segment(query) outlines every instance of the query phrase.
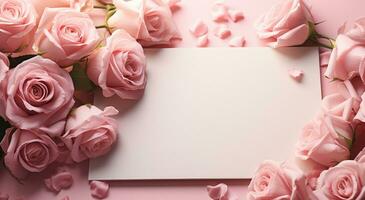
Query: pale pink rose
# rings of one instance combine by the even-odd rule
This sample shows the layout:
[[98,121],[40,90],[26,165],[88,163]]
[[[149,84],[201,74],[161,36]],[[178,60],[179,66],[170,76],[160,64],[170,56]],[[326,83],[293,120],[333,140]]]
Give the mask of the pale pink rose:
[[334,79],[347,80],[352,78],[355,76],[360,76],[363,82],[365,82],[365,22],[365,18],[360,18],[362,19],[357,20],[352,27],[348,27],[346,24],[340,28],[339,33],[336,39],[336,44],[331,54],[327,70],[326,69],[325,75],[329,78]]
[[93,7],[93,1],[95,0],[52,0],[54,1],[46,0],[28,0],[34,7],[35,8],[37,12],[39,17],[42,16],[43,13],[46,8],[72,8],[81,11],[88,11],[92,9]]
[[360,163],[364,163],[365,165],[365,147],[361,150],[363,151],[360,151],[354,160]]
[[303,160],[310,160],[315,162],[323,166],[328,167],[333,166],[340,162],[344,160],[349,159],[350,154],[349,147],[352,140],[352,130],[349,122],[336,118],[329,116],[324,116],[314,120],[306,125],[303,129],[300,136],[296,149],[296,156]]
[[[10,63],[7,56],[4,54],[0,52],[0,82],[5,78],[7,71],[8,73]],[[0,93],[1,95],[1,91],[0,89]]]
[[65,124],[65,119],[74,103],[73,97],[74,87],[70,75],[51,60],[37,56],[21,63],[15,68],[11,69],[5,79],[1,82],[0,89],[5,96],[0,96],[0,114],[14,126],[21,129],[39,129],[53,136],[59,135],[63,132]]
[[6,167],[10,170],[11,174],[18,178],[24,178],[30,172],[40,172],[44,170],[47,166],[57,159],[58,155],[58,152],[56,144],[53,141],[48,135],[38,130],[24,130],[12,128],[7,129],[4,137],[0,144],[2,149],[5,153],[4,162]]
[[265,40],[269,46],[274,47],[294,46],[303,44],[308,38],[310,34],[309,25],[310,16],[306,7],[302,0],[283,0],[274,6],[265,14],[260,17],[256,23],[255,27],[259,38]]
[[32,36],[32,31],[34,31],[36,24],[37,14],[33,6],[26,0],[2,0],[0,3],[0,40],[0,52],[18,52],[25,48],[31,42]]
[[109,193],[109,184],[105,182],[99,181],[91,181],[90,184],[91,195],[95,198],[99,199],[103,199],[107,197]]
[[124,1],[114,0],[113,2],[117,9],[115,14],[110,17],[107,23],[112,27],[118,29],[123,29],[127,31],[130,35],[138,40],[143,46],[164,45],[170,45],[176,40],[180,40],[181,37],[173,20],[171,11],[168,5],[161,0],[153,0],[131,1]]
[[63,172],[58,172],[58,173],[53,175],[49,178],[45,179],[44,182],[48,190],[57,193],[64,189],[70,188],[72,186],[73,182],[73,178],[71,173],[67,171],[61,171]]
[[344,200],[363,200],[365,197],[365,165],[360,164],[355,161],[346,160],[342,162],[336,166],[329,169],[330,170],[323,171],[318,179],[317,188],[315,192],[314,192],[318,199]]
[[339,93],[335,93],[324,97],[321,104],[322,106],[322,112],[339,118],[343,120],[348,122],[352,121],[356,113],[355,112],[357,103],[355,98],[351,97],[347,98],[340,94]]
[[62,138],[68,148],[71,152],[71,158],[76,162],[80,162],[89,158],[94,158],[103,155],[109,151],[117,138],[117,122],[113,118],[109,117],[115,115],[119,112],[113,107],[106,107],[103,111],[96,107],[91,105],[83,105],[74,110],[70,115],[67,121],[65,133]]
[[79,61],[85,57],[91,54],[98,44],[99,40],[99,36],[94,24],[88,15],[73,9],[63,8],[46,8],[40,20],[38,28],[36,32],[33,47],[34,51],[41,53],[43,57],[49,58],[63,67],[67,67]]
[[126,32],[122,30],[116,30],[106,41],[106,46],[99,49],[97,53],[89,58],[87,70],[88,77],[97,85],[101,88],[104,96],[109,97],[115,94],[124,99],[139,99],[143,94],[146,83],[146,62],[143,50],[139,43]]
[[317,186],[317,182],[318,178],[320,175],[321,171],[319,170],[313,170],[309,171],[306,175],[307,181],[307,186],[311,188],[313,190],[315,190]]
[[311,190],[306,184],[306,178],[302,171],[296,168],[291,166],[286,163],[280,164],[273,161],[264,161],[260,165],[250,183],[248,189],[247,199],[252,200],[280,200],[287,199],[304,200],[311,199],[312,195]]

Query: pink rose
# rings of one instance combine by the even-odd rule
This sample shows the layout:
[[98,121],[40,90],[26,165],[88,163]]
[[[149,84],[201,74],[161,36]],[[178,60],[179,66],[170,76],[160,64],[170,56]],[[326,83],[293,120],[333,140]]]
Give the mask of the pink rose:
[[360,163],[364,163],[365,165],[365,147],[361,150],[363,151],[360,151],[354,160]]
[[52,0],[54,1],[46,0],[27,0],[30,1],[36,10],[39,16],[42,16],[43,13],[46,8],[73,8],[80,11],[88,11],[92,9],[93,7],[93,0]]
[[74,110],[70,115],[67,121],[66,127],[66,131],[64,135],[62,135],[62,139],[71,152],[71,158],[76,162],[80,162],[88,158],[94,158],[105,154],[111,149],[112,145],[116,140],[117,136],[117,123],[113,118],[109,117],[115,115],[119,112],[113,107],[106,107],[103,111],[94,106],[90,105],[84,105]]
[[319,199],[344,200],[363,200],[365,197],[365,165],[362,165],[354,161],[347,160],[342,162],[336,166],[329,169],[330,170],[323,171],[318,179],[317,190],[314,192]]
[[36,128],[54,136],[59,135],[64,129],[65,123],[65,119],[74,103],[73,97],[74,89],[70,75],[51,60],[36,56],[20,64],[15,68],[11,69],[5,79],[1,82],[0,89],[4,96],[0,96],[0,114],[14,126],[21,129],[32,129]]
[[7,72],[8,72],[10,63],[7,56],[4,54],[0,52],[0,84],[1,82],[5,77]]
[[93,22],[87,14],[79,12],[73,9],[61,8],[46,8],[40,20],[38,28],[35,35],[35,41],[33,47],[34,51],[42,53],[42,56],[51,59],[63,67],[67,67],[79,61],[90,54],[91,54],[98,44],[99,40],[99,36],[97,31]]
[[328,167],[336,165],[337,163],[347,159],[349,159],[350,153],[349,148],[349,144],[352,140],[352,131],[351,127],[349,123],[340,119],[328,116],[325,116],[318,119],[316,119],[306,125],[302,130],[296,150],[296,156],[301,159],[306,160],[310,160],[315,162],[323,166]]
[[355,119],[361,121],[361,122],[365,122],[365,93],[361,96],[361,100],[362,100],[360,104],[360,107],[357,113],[356,114]]
[[18,52],[25,48],[31,41],[32,35],[31,33],[34,29],[36,25],[36,21],[37,15],[35,10],[33,6],[26,0],[2,0],[0,3],[0,18],[1,16],[0,25],[0,52]]
[[30,172],[40,172],[44,170],[48,165],[57,159],[58,155],[57,146],[48,135],[38,130],[24,130],[12,128],[7,129],[6,133],[3,139],[0,144],[2,149],[5,153],[4,162],[6,166],[15,177],[19,178],[23,178]]
[[321,105],[322,105],[322,112],[332,116],[337,117],[343,120],[348,122],[352,121],[356,113],[357,102],[355,98],[351,97],[347,98],[342,95],[338,93],[336,93],[327,96],[323,98]]
[[275,48],[277,47],[294,46],[303,44],[308,38],[310,34],[309,24],[308,19],[309,18],[308,10],[302,0],[284,0],[277,4],[269,10],[269,12],[261,16],[256,23],[255,28],[257,29],[258,37],[266,41],[268,45]]
[[117,9],[116,13],[109,18],[108,23],[111,27],[126,30],[130,35],[138,40],[143,46],[164,45],[170,45],[175,40],[180,40],[181,38],[176,26],[172,18],[172,14],[168,5],[161,0],[153,0],[131,1],[124,1],[114,0],[113,2]]
[[146,62],[142,47],[126,32],[122,30],[116,30],[106,41],[106,46],[99,49],[96,55],[90,57],[88,62],[87,73],[89,77],[94,83],[102,88],[103,94],[106,98],[116,94],[123,99],[137,99],[142,96],[146,83]]
[[280,200],[287,199],[304,200],[311,199],[310,197],[312,196],[310,188],[306,186],[306,182],[305,175],[299,169],[292,167],[285,163],[281,164],[271,161],[264,161],[259,167],[251,181],[248,187],[247,199],[252,200]]
[[326,70],[325,74],[328,78],[335,79],[347,80],[359,75],[364,83],[365,81],[365,29],[365,18],[360,18],[362,19],[357,20],[352,27],[347,27],[346,24],[340,28],[339,33],[336,39],[336,45],[331,54],[327,70]]

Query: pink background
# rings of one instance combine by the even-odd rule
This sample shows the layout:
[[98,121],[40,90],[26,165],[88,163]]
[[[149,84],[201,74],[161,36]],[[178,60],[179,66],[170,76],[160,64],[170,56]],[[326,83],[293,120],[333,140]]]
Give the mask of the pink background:
[[[232,192],[236,194],[240,199],[245,199],[245,196],[249,180],[231,181],[218,180],[216,181],[121,181],[110,182],[111,188],[108,199],[145,200],[159,200],[163,199],[174,200],[208,200],[206,189],[206,185],[223,182],[229,185]],[[0,169],[0,193],[6,193],[10,195],[10,199],[15,199],[18,197],[37,200],[44,199],[61,199],[67,195],[73,199],[91,199],[87,177],[88,171],[88,163],[85,162],[74,167],[68,167],[73,174],[75,180],[74,184],[70,189],[62,191],[57,195],[50,192],[46,191],[43,182],[43,178],[48,176],[56,169],[50,169],[45,173],[33,175],[21,184],[15,181],[4,169]],[[338,27],[348,20],[354,20],[362,16],[365,5],[365,0],[307,0],[316,22],[325,21],[316,28],[320,33],[334,38]],[[175,12],[174,18],[183,36],[183,41],[176,47],[195,47],[196,39],[189,33],[188,29],[197,19],[201,19],[208,24],[210,30],[209,37],[211,41],[210,47],[226,47],[230,38],[225,40],[221,40],[213,36],[212,31],[216,24],[211,21],[210,16],[210,8],[215,0],[182,0],[182,8]],[[260,46],[262,45],[256,37],[253,27],[254,22],[260,14],[266,11],[274,3],[279,0],[227,0],[226,3],[229,7],[240,9],[244,11],[246,19],[238,23],[228,23],[229,28],[232,30],[233,36],[244,35],[247,41],[246,46]],[[326,80],[324,80],[323,87],[324,94],[328,94],[331,90],[328,85]]]

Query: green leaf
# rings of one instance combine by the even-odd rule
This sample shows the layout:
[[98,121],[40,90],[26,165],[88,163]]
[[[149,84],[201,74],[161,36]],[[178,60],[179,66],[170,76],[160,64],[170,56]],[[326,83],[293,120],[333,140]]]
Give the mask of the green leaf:
[[77,63],[73,65],[73,69],[70,73],[74,85],[76,90],[83,91],[92,91],[96,87],[89,79],[86,72],[86,68],[85,65],[81,65],[80,63]]

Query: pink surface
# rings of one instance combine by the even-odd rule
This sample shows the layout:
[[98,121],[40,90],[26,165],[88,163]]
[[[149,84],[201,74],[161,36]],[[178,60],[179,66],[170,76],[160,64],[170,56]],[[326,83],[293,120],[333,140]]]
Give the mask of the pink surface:
[[[164,199],[171,200],[209,200],[206,190],[206,185],[224,182],[229,185],[233,193],[237,194],[240,200],[245,198],[247,187],[249,180],[231,181],[218,180],[216,181],[142,181],[132,182],[124,181],[110,182],[111,186],[110,194],[108,199],[145,200],[160,200]],[[88,162],[84,163],[71,168],[75,179],[74,184],[70,189],[62,191],[57,195],[47,191],[44,186],[43,178],[49,176],[52,169],[44,173],[31,176],[22,185],[14,180],[4,169],[0,169],[0,193],[8,193],[11,199],[18,197],[37,200],[48,199],[61,199],[67,195],[74,199],[91,199],[87,177],[88,169]],[[338,27],[348,20],[353,20],[363,16],[363,9],[365,6],[365,1],[361,0],[306,0],[310,6],[316,22],[325,21],[318,26],[318,31],[323,34],[331,37],[335,37]],[[189,29],[197,19],[201,19],[209,26],[209,35],[210,43],[209,47],[228,47],[229,37],[225,41],[215,37],[213,33],[216,24],[212,22],[210,15],[211,11],[210,8],[215,0],[182,0],[182,8],[175,12],[175,18],[178,26],[183,36],[183,41],[176,47],[195,47],[197,40],[189,31]],[[278,0],[227,0],[227,5],[237,9],[242,9],[245,15],[245,19],[236,23],[229,22],[228,25],[232,32],[232,37],[243,35],[246,39],[246,46],[261,46],[261,44],[255,35],[253,24],[256,18]],[[323,87],[324,94],[330,93],[333,89],[330,88],[326,80],[324,80]]]

